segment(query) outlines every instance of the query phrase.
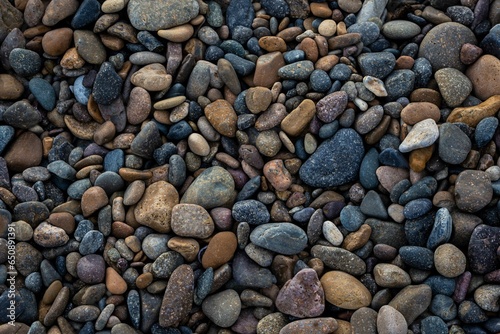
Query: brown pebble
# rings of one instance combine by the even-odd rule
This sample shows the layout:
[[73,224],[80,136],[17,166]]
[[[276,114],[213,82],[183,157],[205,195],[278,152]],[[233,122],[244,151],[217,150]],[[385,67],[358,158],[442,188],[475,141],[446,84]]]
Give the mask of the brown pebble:
[[106,275],[105,282],[107,290],[112,294],[119,295],[124,294],[127,290],[127,284],[125,280],[120,276],[116,270],[111,267],[107,267],[106,270]]
[[81,201],[82,212],[85,217],[89,217],[90,216],[101,208],[108,204],[108,198],[105,191],[101,187],[95,186],[86,190],[83,195]]
[[168,248],[181,254],[186,261],[190,262],[194,261],[197,257],[200,248],[199,244],[195,239],[189,238],[177,237],[177,236],[169,239],[167,244]]
[[327,18],[331,17],[333,11],[329,8],[328,3],[324,2],[320,3],[314,2],[310,4],[310,9],[313,15],[320,18]]
[[20,82],[13,76],[9,74],[0,74],[0,99],[11,100],[18,99],[22,95],[24,91],[24,87],[21,82]]
[[495,95],[500,95],[500,60],[496,57],[492,55],[485,55],[481,57],[467,69],[466,74],[472,83],[473,87],[474,95],[481,100],[485,100]]
[[418,173],[423,171],[425,168],[427,163],[430,159],[431,158],[434,151],[434,145],[431,145],[431,146],[414,150],[410,153],[409,161],[410,167],[412,170]]
[[276,52],[274,51],[284,52],[288,49],[287,48],[285,41],[281,38],[276,36],[264,36],[259,39],[258,43],[260,47],[268,52]]
[[432,103],[428,102],[411,102],[402,109],[401,114],[401,118],[406,124],[413,125],[425,119],[430,118],[437,122],[438,122],[441,116],[440,112],[439,107]]
[[153,281],[153,274],[149,272],[147,272],[138,276],[135,282],[138,289],[146,289]]
[[245,97],[245,101],[248,108],[252,113],[256,114],[260,113],[268,108],[272,101],[272,94],[271,90],[265,87],[252,87],[247,90],[247,93]]
[[73,38],[73,31],[69,28],[60,28],[48,32],[43,36],[42,43],[43,51],[51,56],[59,56],[64,54],[68,50],[71,45]]
[[99,125],[96,130],[93,137],[94,142],[99,145],[103,145],[113,140],[116,133],[116,129],[114,123],[110,121],[107,121],[102,124]]
[[281,191],[287,190],[292,183],[292,179],[290,174],[288,170],[284,166],[283,160],[279,159],[275,159],[265,164],[263,168],[263,172],[266,178],[276,190]]
[[236,113],[230,103],[225,100],[216,100],[205,107],[205,115],[210,123],[221,135],[229,137],[235,137],[236,132],[237,128],[236,124],[237,122],[237,117]]
[[286,116],[281,123],[281,129],[289,135],[292,136],[297,136],[305,130],[314,116],[316,112],[316,107],[314,102],[309,99],[305,99],[300,103],[298,107],[294,109],[291,113]]
[[42,149],[42,143],[38,136],[28,130],[17,137],[10,145],[4,156],[8,168],[14,172],[21,172],[30,167],[39,166],[42,159],[43,152]]
[[232,258],[237,247],[237,241],[236,237],[234,233],[227,231],[223,231],[225,232],[220,232],[214,235],[210,241],[207,248],[204,253],[202,259],[202,264],[205,269],[211,267],[216,269],[226,263]]
[[494,116],[497,112],[500,107],[500,95],[494,95],[489,98],[485,101],[476,106],[464,107],[459,107],[452,110],[451,114],[447,117],[447,122],[453,123],[458,122],[462,122],[472,127],[476,127],[479,122],[484,118]]

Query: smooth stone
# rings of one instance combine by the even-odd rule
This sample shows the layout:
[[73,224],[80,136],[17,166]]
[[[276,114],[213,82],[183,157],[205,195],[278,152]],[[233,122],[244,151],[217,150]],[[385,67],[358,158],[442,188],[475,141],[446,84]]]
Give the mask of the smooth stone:
[[228,203],[234,196],[235,185],[233,177],[226,170],[221,167],[209,167],[197,177],[184,194],[181,200],[181,203],[188,203],[197,204],[208,210]]
[[21,172],[30,167],[39,166],[42,159],[42,143],[38,136],[33,133],[28,131],[21,134],[11,143],[7,151],[5,152],[4,157],[8,167],[12,171],[17,172]]
[[311,74],[314,70],[314,63],[308,60],[304,60],[300,61],[281,67],[278,71],[278,76],[285,80],[304,80],[308,79]]
[[407,333],[408,327],[406,320],[402,314],[397,310],[393,307],[389,305],[384,305],[379,309],[377,316],[377,327],[378,333],[383,334],[403,334]]
[[432,251],[426,248],[417,246],[404,246],[399,249],[399,254],[404,263],[405,263],[411,267],[422,270],[429,270],[433,267],[434,261],[434,255]]
[[434,71],[444,68],[454,68],[463,72],[465,65],[460,62],[460,50],[463,44],[468,43],[475,45],[478,43],[473,32],[467,27],[459,23],[453,22],[447,22],[438,25],[431,29],[424,37],[420,45],[418,57],[423,57],[428,59],[431,64]]
[[411,152],[416,149],[427,147],[431,145],[438,139],[439,135],[439,130],[437,126],[435,121],[431,119],[427,119],[422,121],[415,124],[409,133],[399,147],[399,151],[403,153]]
[[29,81],[29,88],[31,92],[39,103],[45,110],[50,111],[56,106],[56,98],[54,89],[51,84],[47,81],[43,79],[39,78],[34,78]]
[[33,234],[33,238],[35,242],[39,245],[43,247],[56,247],[61,246],[65,244],[69,241],[69,237],[64,230],[58,227],[52,225],[45,222],[43,222],[34,229]]
[[456,107],[462,104],[462,103],[469,95],[472,91],[473,87],[471,81],[463,73],[458,70],[454,68],[442,68],[435,72],[434,77],[438,85],[441,95],[448,106],[452,107]]
[[416,75],[413,71],[406,69],[402,69],[400,70],[396,70],[391,73],[386,77],[384,82],[385,88],[387,92],[387,100],[392,101],[396,100],[401,97],[405,97],[410,95],[414,88],[415,78],[416,80]]
[[7,124],[12,126],[16,128],[24,129],[28,129],[38,124],[41,120],[41,115],[38,110],[31,106],[27,100],[23,100],[16,102],[6,109],[3,114],[3,119]]
[[[259,225],[250,233],[250,240],[256,245],[261,247],[281,254],[290,255],[296,254],[302,251],[307,245],[307,235],[302,229],[295,225],[290,223],[269,223],[267,224]],[[273,238],[268,238],[269,234],[273,236]]]
[[485,146],[492,140],[499,123],[498,119],[494,117],[488,117],[483,119],[477,124],[474,135],[475,141],[479,149]]
[[169,88],[172,82],[172,76],[168,74],[164,66],[158,63],[154,63],[145,66],[141,68],[136,72],[132,74],[131,78],[131,82],[135,85],[143,88],[148,91],[162,91]]
[[238,222],[246,222],[252,225],[258,225],[268,223],[270,219],[270,216],[268,211],[264,204],[255,200],[250,199],[237,202],[233,205],[232,210],[232,215],[234,219]]
[[318,318],[300,320],[296,320],[287,324],[286,326],[282,327],[279,333],[283,334],[287,334],[312,332],[316,332],[319,334],[326,334],[332,331],[336,331],[338,327],[338,322],[333,318],[323,317]]
[[500,74],[500,60],[492,55],[487,54],[482,56],[478,59],[467,69],[465,73],[472,83],[474,95],[483,101],[486,100],[492,96],[500,94],[500,85],[495,80]]
[[370,305],[372,298],[370,293],[366,287],[358,280],[355,277],[341,271],[330,271],[323,275],[320,280],[325,293],[325,299],[332,304],[343,309],[354,310]]
[[134,210],[135,219],[142,225],[148,226],[157,231],[163,233],[169,232],[171,229],[171,220],[173,207],[180,202],[177,190],[170,184],[164,181],[158,181],[147,187],[142,198],[137,204]]
[[455,186],[455,197],[456,203],[459,209],[468,212],[476,212],[482,209],[492,200],[493,192],[490,180],[486,173],[481,171],[465,170],[458,175]]
[[15,72],[19,75],[25,77],[30,77],[36,74],[41,70],[42,64],[41,57],[35,52],[27,49],[21,48],[14,48],[9,55],[9,61],[10,65]]
[[160,325],[164,327],[177,327],[180,323],[189,313],[191,309],[194,292],[194,276],[193,269],[188,265],[183,264],[176,268],[173,272],[168,281],[160,311]]
[[366,265],[364,261],[359,257],[355,254],[344,249],[339,247],[333,247],[318,245],[312,246],[311,252],[313,256],[318,258],[323,261],[325,265],[335,270],[339,270],[345,272],[349,274],[358,276],[364,274],[366,271]]
[[438,316],[445,321],[449,321],[454,319],[457,315],[457,306],[451,297],[442,294],[438,294],[434,296],[434,297],[431,303],[430,308],[431,312]]
[[82,58],[87,62],[91,64],[98,65],[103,63],[106,59],[106,51],[104,46],[101,42],[99,38],[91,31],[87,30],[75,30],[73,34],[74,42],[78,55]]
[[155,260],[162,254],[168,251],[170,249],[166,246],[169,240],[171,238],[167,235],[153,233],[147,235],[142,242],[141,248],[145,255],[150,259]]
[[374,77],[379,79],[383,79],[387,77],[393,70],[395,68],[396,62],[395,56],[389,52],[375,52],[373,53],[362,53],[358,58],[358,62],[363,76],[369,76]]
[[235,323],[241,311],[241,301],[238,294],[235,290],[229,289],[207,297],[202,304],[202,309],[206,316],[218,326],[223,327],[230,327]]
[[449,243],[440,245],[435,251],[434,256],[434,264],[438,272],[445,277],[452,278],[458,277],[465,272],[466,266],[466,258],[463,252],[454,245]]
[[411,39],[420,33],[421,31],[420,27],[416,24],[410,21],[402,20],[393,20],[386,23],[382,26],[381,33],[386,37],[390,39],[403,40]]
[[377,312],[370,308],[366,307],[362,307],[355,311],[352,315],[350,321],[351,326],[353,332],[368,333],[377,333]]
[[[157,31],[162,29],[166,29],[186,23],[197,16],[199,11],[199,6],[196,1],[192,1],[180,3],[170,0],[164,0],[160,2],[152,1],[141,1],[133,0],[128,2],[127,12],[130,22],[135,29],[142,30]],[[164,8],[169,8],[169,15],[161,15]]]
[[158,127],[155,122],[148,122],[136,136],[133,140],[130,146],[131,151],[135,154],[141,157],[146,158],[151,158],[153,155],[155,149],[161,146],[162,142],[161,143],[160,133]]
[[201,261],[204,268],[212,267],[212,268],[216,269],[227,263],[234,255],[237,247],[237,239],[234,233],[228,231],[224,231],[215,234],[210,241],[207,248],[204,253]]
[[477,105],[466,107],[460,107],[453,109],[449,116],[447,118],[447,122],[454,123],[464,123],[470,126],[475,128],[480,121],[486,117],[490,117],[495,115],[500,105],[500,95],[494,95],[485,101]]
[[211,236],[214,230],[214,223],[208,212],[201,206],[193,204],[178,204],[173,207],[172,211],[171,226],[172,230],[176,235],[186,237],[191,237],[203,239]]
[[0,74],[0,98],[8,100],[15,100],[19,98],[23,94],[24,90],[23,84],[12,75],[8,74]]
[[418,316],[422,314],[429,306],[431,302],[432,296],[431,288],[428,285],[423,284],[419,285],[410,285],[404,288],[392,299],[388,305],[400,312],[406,320],[407,324],[412,324]]
[[452,231],[452,218],[447,208],[440,208],[436,213],[435,221],[427,242],[427,248],[434,249],[438,246],[444,243],[448,242],[451,237]]
[[348,96],[346,92],[342,91],[338,91],[330,94],[321,99],[316,105],[316,114],[319,119],[324,122],[328,123],[332,122],[339,116],[343,113],[346,108],[348,100]]
[[242,252],[237,252],[233,260],[233,277],[236,282],[240,285],[244,287],[255,288],[268,288],[276,283],[276,278],[269,269],[263,268],[258,265],[246,255]]
[[178,253],[174,251],[167,251],[159,256],[153,263],[151,267],[151,271],[154,277],[166,279],[170,278],[175,269],[182,265],[184,261],[183,257]]
[[319,187],[327,187],[340,185],[353,181],[357,175],[364,155],[364,148],[360,137],[353,129],[342,129],[337,132],[334,137],[322,143],[315,152],[301,167],[299,173],[304,182],[312,186]]
[[406,286],[411,284],[411,279],[408,273],[399,267],[395,265],[386,263],[380,263],[375,266],[373,270],[374,274],[374,278],[377,284],[382,287],[387,288],[402,288]]
[[479,274],[485,274],[495,270],[498,263],[498,260],[496,255],[497,249],[500,245],[499,233],[500,228],[481,224],[476,226],[472,232],[468,246],[467,258],[472,272]]
[[439,334],[443,333],[444,334],[448,333],[448,327],[444,320],[437,316],[429,316],[422,320],[421,325],[421,326],[422,333],[432,332],[433,333]]
[[81,257],[77,264],[77,272],[78,276],[84,283],[89,284],[95,284],[103,282],[105,277],[105,263],[103,257],[99,255],[95,254],[92,254]]
[[96,103],[106,105],[110,105],[119,95],[121,91],[122,83],[123,82],[121,78],[114,69],[113,65],[109,62],[104,62],[101,66],[98,72],[94,83],[92,92],[94,99]]
[[472,147],[471,139],[457,126],[451,123],[443,123],[439,128],[439,157],[445,162],[451,164],[459,164],[465,161]]

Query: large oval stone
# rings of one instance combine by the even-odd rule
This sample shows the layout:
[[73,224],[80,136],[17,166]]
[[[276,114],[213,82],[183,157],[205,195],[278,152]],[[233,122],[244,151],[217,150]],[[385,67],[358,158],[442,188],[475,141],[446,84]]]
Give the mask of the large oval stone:
[[128,16],[133,27],[139,30],[145,30],[154,31],[171,28],[188,22],[199,14],[199,6],[197,0],[187,0],[183,1],[171,0],[131,0],[128,4],[127,10]]
[[355,180],[359,172],[359,169],[365,152],[362,139],[356,131],[352,129],[342,129],[337,132],[335,136],[322,143],[311,157],[304,163],[300,169],[299,174],[302,180],[307,184],[314,187],[332,187],[342,185]]

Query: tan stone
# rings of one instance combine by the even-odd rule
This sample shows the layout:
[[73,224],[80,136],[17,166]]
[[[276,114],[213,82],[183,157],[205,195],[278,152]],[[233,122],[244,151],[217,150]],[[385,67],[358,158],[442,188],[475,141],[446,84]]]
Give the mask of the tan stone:
[[81,201],[82,212],[85,217],[89,217],[100,209],[108,204],[108,198],[103,188],[97,186],[93,186],[86,190],[83,195]]
[[127,290],[127,285],[126,281],[122,278],[116,270],[111,267],[107,267],[109,268],[106,268],[106,275],[105,282],[107,290],[112,294],[116,295],[120,295],[124,294]]
[[184,25],[177,26],[169,29],[159,30],[158,31],[158,36],[159,36],[168,40],[172,42],[179,43],[185,42],[191,38],[194,32],[194,27],[190,24],[182,24]]
[[153,63],[145,66],[136,72],[131,76],[131,82],[135,85],[143,88],[149,91],[161,91],[169,88],[172,82],[172,76],[167,73],[165,67],[161,64],[157,63]]
[[209,213],[202,207],[196,204],[177,204],[172,208],[171,227],[173,232],[179,236],[184,237],[190,237],[204,239],[211,236],[215,227],[214,223]]
[[274,51],[284,52],[288,49],[287,48],[285,41],[281,38],[276,36],[264,36],[259,39],[258,43],[260,47],[268,52],[276,52]]
[[292,136],[297,136],[306,129],[316,112],[315,103],[309,99],[305,99],[300,103],[298,107],[285,117],[281,123],[281,129],[289,135]]
[[75,47],[68,49],[63,56],[60,62],[60,64],[63,68],[70,69],[78,69],[84,66],[85,65],[85,61],[78,53]]
[[245,97],[245,101],[248,108],[253,114],[258,114],[264,111],[268,108],[272,101],[272,94],[271,90],[265,87],[252,87],[247,90],[247,93]]
[[229,137],[235,137],[237,128],[237,117],[236,113],[233,108],[229,102],[225,100],[220,99],[213,102],[206,106],[204,111],[207,118],[210,123],[221,135]]
[[447,122],[453,123],[460,122],[466,123],[468,125],[475,128],[480,121],[485,118],[493,116],[497,113],[500,108],[500,95],[494,95],[478,105],[469,107],[461,107],[455,108],[447,118]]
[[76,137],[82,139],[88,140],[92,140],[95,132],[99,126],[99,123],[95,122],[82,123],[78,121],[71,115],[64,115],[64,121],[66,125],[72,134]]
[[199,244],[195,239],[191,238],[176,237],[172,237],[167,244],[168,248],[181,254],[186,261],[190,262],[194,261],[197,257],[200,248]]
[[432,103],[428,102],[411,102],[403,108],[400,115],[403,122],[409,125],[413,125],[423,120],[430,118],[437,122],[438,122],[441,116],[440,112],[439,107]]
[[134,213],[137,222],[143,225],[148,226],[157,231],[163,233],[171,232],[171,227],[170,225],[173,207],[179,203],[179,196],[174,186],[164,181],[158,181],[147,187],[141,200],[137,204],[135,208]]
[[278,70],[283,66],[285,66],[284,58],[281,52],[273,52],[260,56],[257,60],[256,67],[253,79],[253,83],[257,86],[259,86],[271,88],[275,82],[279,81]]
[[42,39],[42,43],[43,51],[49,55],[54,56],[59,56],[63,54],[68,50],[71,45],[73,38],[73,31],[69,28],[61,28],[59,29],[51,30],[44,35]]
[[372,298],[368,289],[357,279],[353,276],[344,272],[338,271],[330,271],[323,275],[320,281],[324,290],[326,300],[332,304],[343,309],[354,310],[370,305]]
[[0,74],[0,99],[11,100],[18,99],[22,95],[24,91],[24,87],[21,82],[20,82],[13,76],[9,74]]
[[481,57],[467,69],[466,74],[472,83],[475,96],[482,100],[486,100],[492,96],[500,94],[500,60],[494,56],[488,54]]

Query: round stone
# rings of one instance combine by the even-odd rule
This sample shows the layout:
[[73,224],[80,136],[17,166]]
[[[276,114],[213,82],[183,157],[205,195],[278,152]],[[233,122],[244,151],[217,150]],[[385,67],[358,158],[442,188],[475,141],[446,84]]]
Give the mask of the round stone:
[[454,245],[452,244],[448,243],[439,246],[435,251],[434,256],[434,264],[438,273],[446,277],[452,278],[457,277],[465,271],[466,267],[466,258],[463,252]]
[[367,288],[358,280],[353,276],[340,271],[330,271],[323,275],[320,280],[324,290],[326,300],[332,304],[343,309],[354,310],[370,305],[372,297]]

